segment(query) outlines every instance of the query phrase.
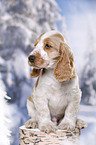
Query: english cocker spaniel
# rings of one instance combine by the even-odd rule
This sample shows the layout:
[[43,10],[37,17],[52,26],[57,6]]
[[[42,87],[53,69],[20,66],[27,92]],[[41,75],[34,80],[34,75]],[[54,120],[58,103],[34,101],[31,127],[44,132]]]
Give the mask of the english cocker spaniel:
[[34,128],[38,126],[40,130],[45,132],[47,133],[56,131],[56,129],[69,130],[73,131],[76,127],[80,129],[86,127],[86,123],[84,121],[77,119],[78,109],[79,109],[79,105],[81,98],[81,92],[79,88],[78,78],[74,67],[74,58],[73,53],[71,49],[66,43],[63,37],[60,32],[54,31],[48,31],[50,32],[43,33],[35,42],[35,47],[33,51],[29,54],[28,61],[29,65],[33,67],[33,69],[31,74],[31,78],[38,77],[37,81],[31,95],[27,100],[27,104],[28,112],[31,117],[31,119],[26,122],[25,125],[28,128]]

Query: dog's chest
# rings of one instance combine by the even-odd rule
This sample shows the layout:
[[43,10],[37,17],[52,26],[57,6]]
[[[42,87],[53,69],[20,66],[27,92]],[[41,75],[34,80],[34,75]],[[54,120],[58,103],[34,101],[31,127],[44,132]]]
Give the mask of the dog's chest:
[[51,85],[51,87],[48,92],[49,92],[47,96],[48,100],[49,110],[50,108],[51,115],[56,117],[57,116],[61,114],[62,115],[63,114],[65,109],[67,105],[67,103],[68,99],[67,101],[66,91],[63,86],[59,83],[57,82],[58,83],[54,82],[51,82],[50,87]]
[[54,72],[50,71],[52,72],[48,72],[40,78],[39,82],[40,96],[41,94],[44,98],[45,96],[48,101],[48,104],[50,111],[52,115],[52,116],[56,116],[60,114],[64,113],[64,110],[67,105],[68,100],[67,97],[68,93],[66,88],[66,84],[65,87],[64,87],[63,83],[58,82],[55,78],[54,76]]

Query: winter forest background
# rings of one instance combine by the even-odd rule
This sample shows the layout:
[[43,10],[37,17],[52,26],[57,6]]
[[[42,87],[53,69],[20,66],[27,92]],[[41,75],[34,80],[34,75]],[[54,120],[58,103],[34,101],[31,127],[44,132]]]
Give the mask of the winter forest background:
[[[96,145],[96,139],[95,141],[96,131],[96,1],[94,0],[48,0],[0,0],[0,145],[19,145],[19,127],[25,123],[29,118],[26,107],[26,101],[32,91],[32,87],[34,86],[35,80],[30,78],[30,67],[28,66],[27,59],[28,55],[34,47],[34,42],[40,34],[49,30],[59,30],[63,34],[67,41],[67,42],[72,49],[75,56],[75,65],[80,81],[80,85],[82,92],[82,99],[80,107],[79,117],[87,122],[88,126],[85,130],[81,132],[80,145]],[[8,137],[10,133],[10,137]]]

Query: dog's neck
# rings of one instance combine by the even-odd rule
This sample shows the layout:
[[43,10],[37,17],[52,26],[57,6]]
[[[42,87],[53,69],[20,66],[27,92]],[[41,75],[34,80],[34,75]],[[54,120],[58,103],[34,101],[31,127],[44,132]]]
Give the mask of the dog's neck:
[[42,75],[43,74],[47,73],[48,74],[52,73],[53,75],[54,71],[54,67],[52,68],[48,68],[46,69],[45,67],[42,71]]
[[[54,83],[60,84],[64,83],[62,84],[70,83],[68,82],[72,80],[72,79],[68,81],[68,80],[61,82],[60,82],[55,78],[54,73],[54,68],[50,68],[46,69],[44,68],[42,71],[41,76],[44,76],[44,78],[46,74],[46,77],[50,78],[52,80],[53,80]],[[50,79],[48,79],[48,80],[49,80]]]
[[46,69],[46,68],[43,69],[41,74],[44,75],[48,75],[46,76],[51,78],[56,82],[57,82],[61,84],[61,83],[65,83],[65,84],[70,82],[70,81],[74,80],[74,78],[72,79],[61,82],[60,82],[55,78],[54,73],[54,66],[52,67]]
[[43,68],[42,71],[41,76],[43,75],[47,75],[45,76],[50,77],[55,78],[54,73],[54,68]]

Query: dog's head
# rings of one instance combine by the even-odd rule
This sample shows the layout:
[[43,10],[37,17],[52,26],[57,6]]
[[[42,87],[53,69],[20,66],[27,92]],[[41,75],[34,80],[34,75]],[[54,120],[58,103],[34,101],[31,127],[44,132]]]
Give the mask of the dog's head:
[[28,58],[28,62],[30,66],[33,66],[33,69],[31,75],[32,78],[35,77],[39,76],[40,72],[41,69],[44,68],[48,69],[49,68],[54,68],[54,74],[56,79],[61,82],[64,81],[68,80],[74,77],[75,75],[75,71],[73,63],[74,59],[74,57],[70,47],[66,44],[64,39],[62,35],[59,32],[55,31],[48,31],[50,32],[43,33],[35,42],[35,46],[34,50],[30,53]]

